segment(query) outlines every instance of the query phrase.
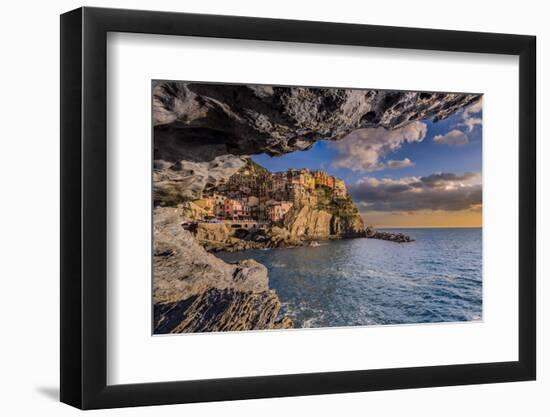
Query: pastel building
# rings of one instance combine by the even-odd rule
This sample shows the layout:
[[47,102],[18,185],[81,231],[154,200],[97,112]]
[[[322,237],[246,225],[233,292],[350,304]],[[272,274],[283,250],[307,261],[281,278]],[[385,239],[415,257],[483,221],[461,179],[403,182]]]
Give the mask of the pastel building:
[[277,201],[267,205],[266,212],[268,220],[272,222],[277,222],[283,220],[285,215],[292,207],[292,202],[286,201]]
[[215,193],[209,197],[214,201],[201,201],[200,203],[203,208],[217,217],[229,220],[253,220],[277,222],[281,220],[294,204],[316,203],[316,194],[311,192],[317,187],[327,187],[333,200],[347,197],[347,190],[344,181],[328,174],[321,170],[311,171],[306,168],[301,168],[272,173],[265,171],[250,169],[245,169],[230,177],[226,182],[219,184]]
[[243,205],[241,201],[236,199],[231,199],[227,198],[224,203],[224,217],[227,219],[238,219],[242,217],[243,213]]
[[315,186],[315,180],[313,176],[307,168],[302,169],[289,169],[287,172],[287,180],[289,185],[298,185],[302,187],[307,190],[312,190]]
[[251,220],[253,212],[252,208],[245,199],[226,199],[224,203],[224,218],[228,220]]

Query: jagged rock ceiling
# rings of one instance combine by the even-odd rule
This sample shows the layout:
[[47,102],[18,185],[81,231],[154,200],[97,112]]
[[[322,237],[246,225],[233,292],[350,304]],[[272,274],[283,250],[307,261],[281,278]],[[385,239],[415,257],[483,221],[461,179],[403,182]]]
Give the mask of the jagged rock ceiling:
[[[373,127],[396,129],[415,121],[431,118],[437,121],[445,118],[479,99],[477,94],[408,92],[377,90],[366,90],[238,85],[227,85],[163,81],[153,83],[153,111],[155,176],[155,200],[169,204],[199,197],[204,186],[217,183],[220,178],[230,176],[243,165],[241,157],[261,153],[276,155],[308,149],[319,139],[340,140],[357,129]],[[176,184],[189,184],[189,188],[177,190]],[[160,200],[156,197],[165,196]]]

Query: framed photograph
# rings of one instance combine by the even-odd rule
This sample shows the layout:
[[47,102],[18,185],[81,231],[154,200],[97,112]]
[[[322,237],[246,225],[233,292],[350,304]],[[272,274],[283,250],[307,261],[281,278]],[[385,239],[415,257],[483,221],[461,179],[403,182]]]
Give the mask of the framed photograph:
[[81,8],[61,15],[61,402],[87,409],[533,380],[536,374],[535,37],[529,36],[259,18],[91,8]]

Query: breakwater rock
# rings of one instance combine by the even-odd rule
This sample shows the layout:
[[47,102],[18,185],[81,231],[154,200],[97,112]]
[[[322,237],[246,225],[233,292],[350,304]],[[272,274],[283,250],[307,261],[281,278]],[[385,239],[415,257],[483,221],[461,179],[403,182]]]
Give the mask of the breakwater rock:
[[366,231],[366,236],[367,238],[383,240],[399,243],[405,243],[414,242],[415,240],[409,236],[405,234],[401,233],[395,233],[379,231],[374,230],[373,228],[369,226]]

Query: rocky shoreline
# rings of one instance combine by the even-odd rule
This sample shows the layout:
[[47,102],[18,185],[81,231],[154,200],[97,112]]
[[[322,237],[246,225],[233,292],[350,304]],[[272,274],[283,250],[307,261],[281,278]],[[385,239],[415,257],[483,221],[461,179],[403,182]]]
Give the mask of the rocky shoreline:
[[318,235],[314,238],[310,236],[297,236],[293,234],[286,227],[274,226],[267,229],[252,228],[247,230],[241,228],[233,234],[227,224],[221,223],[214,224],[197,222],[183,227],[191,231],[196,240],[209,253],[224,252],[232,252],[259,249],[286,248],[314,246],[321,241],[334,240],[350,238],[366,238],[383,240],[398,243],[408,243],[416,241],[406,234],[377,231],[371,227],[367,227],[363,233],[359,232],[349,234],[344,236],[327,234],[323,235]]
[[155,208],[154,213],[154,255],[153,259],[155,275],[153,285],[154,321],[153,319],[154,334],[194,332],[208,332],[292,328],[292,321],[287,317],[279,317],[281,304],[275,291],[269,288],[266,267],[251,259],[242,261],[236,264],[229,264],[209,253],[197,242],[192,234],[181,226],[183,212],[181,208]]
[[189,221],[187,209],[181,207],[159,207],[154,210],[154,265],[155,275],[153,291],[154,307],[154,334],[198,332],[209,332],[293,328],[291,318],[280,315],[281,303],[275,291],[270,289],[266,267],[250,258],[234,264],[228,264],[211,253],[222,251],[228,252],[255,249],[315,246],[321,241],[350,238],[374,238],[400,243],[415,241],[408,236],[400,233],[379,232],[370,227],[362,231],[358,229],[344,234],[333,235],[328,216],[320,215],[324,222],[319,223],[319,218],[309,227],[299,219],[310,218],[294,214],[294,222],[262,229],[258,228],[232,230],[228,224]]
[[198,243],[208,251],[213,253],[223,251],[230,252],[246,250],[270,248],[292,247],[303,246],[307,244],[307,241],[296,239],[291,238],[290,233],[284,228],[273,226],[267,229],[254,228],[246,230],[240,229],[234,232],[225,224],[196,223],[189,227]]
[[232,236],[229,229],[223,224],[215,224],[199,223],[190,228],[193,232],[194,236],[197,241],[206,251],[211,253],[222,252],[230,252],[259,249],[288,248],[310,246],[315,246],[320,241],[333,240],[351,238],[366,237],[366,234],[360,233],[344,237],[335,235],[330,235],[316,239],[305,237],[297,237],[292,235],[285,227],[273,226],[266,230],[262,229],[252,229],[247,231],[243,231],[236,236]]

